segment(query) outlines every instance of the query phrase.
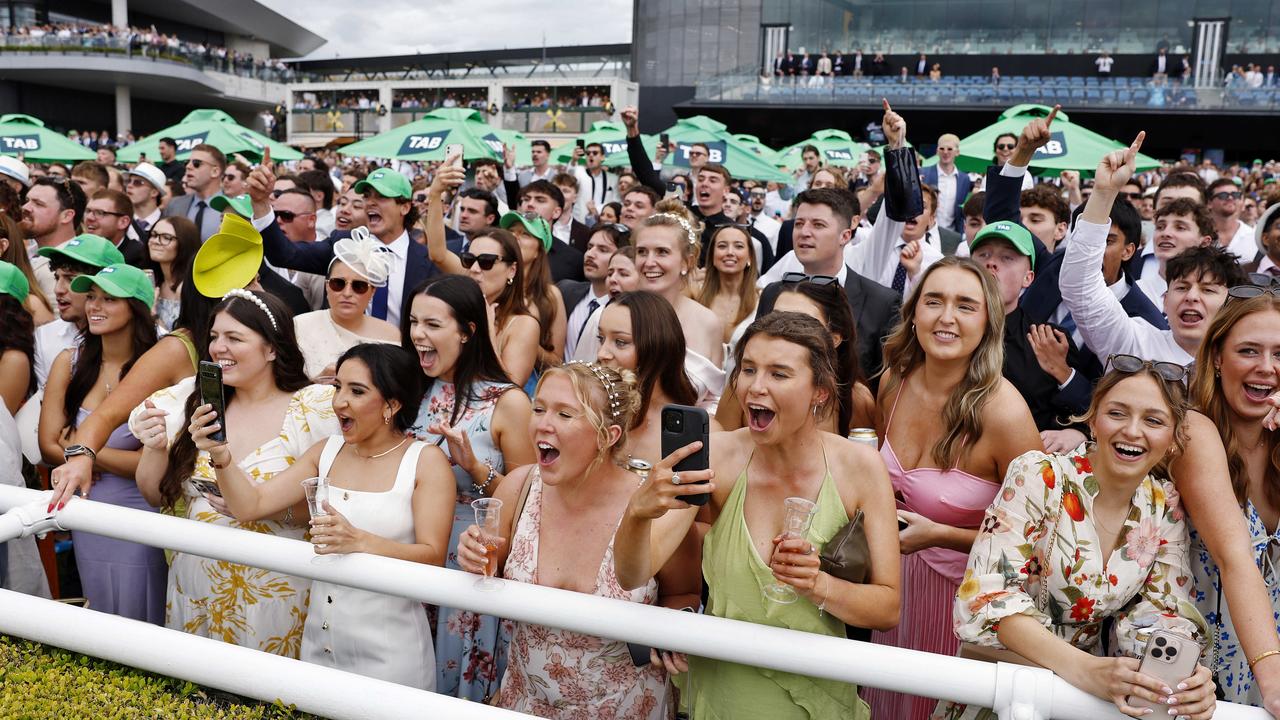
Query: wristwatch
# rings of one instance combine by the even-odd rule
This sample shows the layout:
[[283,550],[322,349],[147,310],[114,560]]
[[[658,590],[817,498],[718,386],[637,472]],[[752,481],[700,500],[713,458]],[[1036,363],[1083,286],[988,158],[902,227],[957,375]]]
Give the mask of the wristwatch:
[[92,460],[96,460],[96,452],[87,446],[80,444],[75,444],[65,448],[63,454],[64,458],[64,462],[72,457],[82,455],[87,456]]

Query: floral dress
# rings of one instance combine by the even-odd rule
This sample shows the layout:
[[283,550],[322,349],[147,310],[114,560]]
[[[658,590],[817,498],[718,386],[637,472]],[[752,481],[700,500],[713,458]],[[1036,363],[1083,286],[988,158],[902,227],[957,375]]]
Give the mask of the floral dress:
[[[1011,462],[999,495],[988,510],[975,543],[954,606],[954,628],[962,641],[1003,649],[996,635],[1001,618],[1024,613],[1077,648],[1095,655],[1141,656],[1151,630],[1167,628],[1198,640],[1204,636],[1204,620],[1191,601],[1192,580],[1187,523],[1172,482],[1146,476],[1135,489],[1120,541],[1108,557],[1101,557],[1099,536],[1091,517],[1099,486],[1086,453],[1086,444],[1069,453],[1052,455],[1033,450]],[[991,711],[943,701],[935,711],[934,718],[995,718]],[[1114,619],[1113,637],[1102,639],[1103,620]]]
[[[439,607],[435,623],[436,682],[435,691],[442,694],[483,702],[495,692],[506,665],[507,645],[511,630],[511,622],[464,609]],[[516,390],[513,384],[481,381],[474,384],[467,402],[454,424],[465,431],[477,459],[491,463],[497,472],[506,473],[502,451],[494,446],[491,431],[493,412],[500,397],[507,391]],[[444,437],[428,430],[434,423],[449,424],[457,401],[455,384],[436,379],[422,403],[410,434],[423,441],[436,445],[449,457],[450,451]],[[485,495],[474,490],[473,479],[466,470],[454,464],[450,458],[456,486],[455,512],[445,567],[458,570],[457,547],[461,533],[475,521],[470,502]]]
[[[169,574],[166,607],[166,627],[288,657],[298,658],[307,610],[310,581],[275,572],[179,552],[174,554]],[[278,435],[236,462],[252,481],[261,484],[289,466],[315,443],[340,431],[332,407],[333,386],[312,384],[294,393]],[[296,518],[291,526],[274,520],[240,522],[213,509],[191,483],[183,483],[188,519],[228,527],[302,540],[307,518]],[[166,422],[170,443],[185,427],[185,401],[194,388],[194,378],[187,378],[174,386],[156,392],[148,399],[167,413]],[[216,478],[207,452],[198,452],[192,477],[216,483]],[[129,428],[136,433],[137,417],[145,407],[140,404],[130,416]]]
[[[1255,682],[1222,593],[1220,571],[1204,543],[1203,537],[1192,527],[1191,536],[1193,559],[1192,568],[1195,579],[1194,601],[1204,616],[1210,628],[1209,650],[1206,656],[1214,663],[1215,680],[1227,701],[1257,706],[1262,706],[1262,694]],[[1270,534],[1252,502],[1247,502],[1244,511],[1251,540],[1253,557],[1260,570],[1271,601],[1276,628],[1280,631],[1280,576],[1275,565],[1280,558],[1280,531]]]

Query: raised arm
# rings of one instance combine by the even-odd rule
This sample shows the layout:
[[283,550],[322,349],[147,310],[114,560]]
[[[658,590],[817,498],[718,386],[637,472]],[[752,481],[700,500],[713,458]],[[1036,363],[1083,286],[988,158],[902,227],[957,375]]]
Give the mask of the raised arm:
[[648,156],[643,146],[638,126],[638,110],[633,106],[629,106],[622,111],[621,118],[627,130],[627,146],[628,158],[633,172],[641,184],[652,189],[661,196],[665,194],[665,185],[659,172],[654,169],[652,160]]
[[446,274],[467,274],[458,256],[447,248],[444,219],[444,196],[461,185],[465,179],[465,171],[454,166],[447,160],[440,166],[428,190],[428,215],[421,221],[427,243],[427,247],[430,260]]
[[[901,236],[906,220],[919,214],[923,202],[918,172],[914,172],[914,151],[905,147],[906,121],[891,109],[888,100],[883,100],[884,114],[882,123],[888,146],[885,155],[886,166],[884,202],[873,224],[870,238],[848,250],[845,255],[850,268],[858,274],[874,279],[879,278],[890,265],[896,265],[896,242]],[[913,208],[917,210],[915,214],[906,216]]]

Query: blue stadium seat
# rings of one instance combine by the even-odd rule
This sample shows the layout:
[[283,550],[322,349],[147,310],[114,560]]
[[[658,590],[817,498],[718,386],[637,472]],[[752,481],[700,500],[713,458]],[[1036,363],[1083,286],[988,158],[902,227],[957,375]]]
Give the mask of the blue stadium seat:
[[1145,104],[1149,97],[1149,92],[1144,88],[1138,88],[1133,93],[1133,102],[1139,104]]
[[1100,91],[1090,87],[1086,87],[1085,94],[1086,100],[1090,103],[1096,103],[1102,100],[1102,95]]
[[1073,86],[1081,86],[1085,84],[1084,78],[1080,76],[1074,76],[1069,79],[1070,84]]
[[1099,86],[1099,79],[1093,76],[1085,78],[1085,84],[1088,86]]
[[1117,98],[1117,92],[1113,89],[1101,89],[1101,100],[1108,103],[1115,102]]
[[1132,94],[1126,89],[1124,90],[1119,90],[1115,91],[1115,98],[1118,103],[1127,104],[1132,103]]
[[1073,88],[1070,92],[1070,98],[1073,100],[1083,100],[1085,95],[1084,90],[1079,88]]

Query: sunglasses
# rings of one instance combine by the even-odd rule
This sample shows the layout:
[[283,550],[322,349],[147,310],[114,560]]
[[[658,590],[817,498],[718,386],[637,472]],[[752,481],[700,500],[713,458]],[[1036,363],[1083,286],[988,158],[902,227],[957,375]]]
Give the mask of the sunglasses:
[[1016,144],[1001,143],[996,145],[996,150],[1012,150],[1016,149]]
[[141,178],[136,177],[132,177],[127,180],[126,187],[138,187],[151,186],[150,182]]
[[327,282],[328,289],[336,293],[341,293],[350,285],[352,291],[358,295],[363,295],[369,292],[371,288],[371,284],[366,280],[353,280],[349,281],[343,278],[329,278]]
[[474,265],[478,263],[482,271],[490,271],[499,260],[505,263],[512,263],[511,259],[490,253],[486,253],[478,255],[468,252],[464,252],[460,254],[459,258],[464,268],[470,270]]
[[1249,284],[1239,285],[1233,287],[1228,290],[1228,298],[1241,299],[1248,299],[1260,296],[1267,293],[1280,297],[1280,277],[1273,277],[1264,273],[1249,273]]
[[618,223],[609,224],[607,227],[610,227],[619,233],[625,234],[629,234],[631,232],[631,228],[624,224]]
[[271,190],[271,196],[277,199],[283,195],[287,190]]
[[782,281],[785,284],[796,284],[806,282],[819,286],[825,286],[834,284],[838,284],[838,280],[835,276],[815,275],[808,275],[804,273],[796,272],[788,272],[783,274]]
[[1129,200],[1139,200],[1143,197],[1143,193],[1139,192],[1130,192],[1128,193],[1121,193],[1121,197],[1122,196]]
[[1148,369],[1152,370],[1165,381],[1175,383],[1181,383],[1187,376],[1187,368],[1176,363],[1164,361],[1155,362],[1143,360],[1137,356],[1126,354],[1113,354],[1108,358],[1107,367],[1124,374],[1134,374]]
[[275,214],[279,221],[283,223],[289,223],[294,221],[298,217],[310,215],[314,215],[316,213],[312,212],[297,213],[292,211],[276,210]]
[[1242,198],[1242,192],[1238,191],[1223,191],[1214,194],[1211,199],[1218,200],[1238,200]]
[[202,167],[208,162],[193,158],[188,160],[188,165],[193,168],[198,169]]
[[413,197],[413,201],[416,203],[426,203],[428,200],[428,196],[424,193],[420,194],[415,194]]
[[241,179],[237,174],[228,172],[223,174],[222,179],[225,181],[235,181]]

